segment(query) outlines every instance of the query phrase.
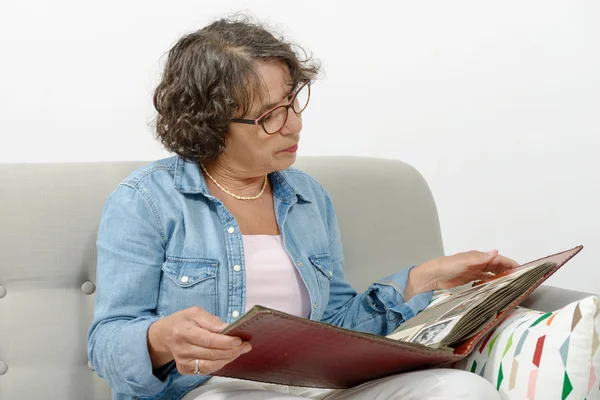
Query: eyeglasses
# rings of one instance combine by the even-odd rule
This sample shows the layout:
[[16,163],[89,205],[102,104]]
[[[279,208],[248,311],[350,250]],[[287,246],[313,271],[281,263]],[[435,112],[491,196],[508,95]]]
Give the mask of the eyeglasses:
[[272,135],[278,132],[283,128],[287,121],[289,109],[290,108],[298,115],[302,113],[308,104],[310,97],[310,81],[306,81],[300,85],[290,101],[287,105],[280,105],[268,110],[256,119],[241,119],[237,118],[229,120],[232,122],[256,125],[261,125],[264,130],[267,134]]

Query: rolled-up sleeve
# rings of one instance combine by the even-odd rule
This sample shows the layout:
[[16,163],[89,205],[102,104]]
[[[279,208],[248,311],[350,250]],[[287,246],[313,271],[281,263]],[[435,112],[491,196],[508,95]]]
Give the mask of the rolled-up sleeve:
[[103,210],[97,237],[97,287],[93,322],[88,333],[88,354],[91,362],[98,375],[105,379],[120,394],[147,399],[159,398],[167,389],[172,375],[167,374],[161,379],[154,375],[147,345],[147,332],[151,324],[159,318],[155,313],[158,298],[161,270],[164,258],[164,235],[158,215],[149,198],[136,187],[122,183],[108,199]]
[[387,320],[392,321],[396,321],[400,324],[414,316],[427,307],[431,300],[433,295],[433,291],[426,292],[417,294],[405,302],[405,292],[408,280],[409,272],[414,266],[390,275],[373,283],[366,292],[370,299],[369,304],[374,311],[385,312]]

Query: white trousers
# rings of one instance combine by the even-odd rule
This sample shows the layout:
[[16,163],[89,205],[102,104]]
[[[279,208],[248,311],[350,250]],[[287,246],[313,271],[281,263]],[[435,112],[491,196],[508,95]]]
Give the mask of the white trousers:
[[441,399],[482,400],[500,400],[500,396],[491,383],[478,375],[465,371],[442,368],[409,372],[391,376],[368,382],[350,389],[340,390],[305,388],[272,384],[218,377],[213,377],[203,384],[186,395],[182,400],[256,400],[260,399],[273,400],[314,399],[341,400],[409,400]]

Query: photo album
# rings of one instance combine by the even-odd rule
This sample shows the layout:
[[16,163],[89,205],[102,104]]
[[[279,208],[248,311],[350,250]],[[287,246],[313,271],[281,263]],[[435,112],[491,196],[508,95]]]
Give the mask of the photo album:
[[544,281],[582,250],[583,245],[533,261],[466,287],[436,292],[429,306],[386,336],[376,335],[338,327],[330,324],[298,317],[265,307],[255,306],[236,321],[225,328],[221,333],[239,337],[252,345],[252,351],[242,355],[218,371],[214,375],[279,384],[320,388],[348,388],[375,379],[399,373],[445,365],[465,358],[472,352],[478,342],[496,327]]

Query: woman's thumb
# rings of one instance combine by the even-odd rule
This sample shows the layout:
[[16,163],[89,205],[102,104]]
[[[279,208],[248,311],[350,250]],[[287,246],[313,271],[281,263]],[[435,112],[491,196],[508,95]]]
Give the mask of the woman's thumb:
[[474,264],[478,264],[487,263],[491,261],[496,257],[498,253],[498,249],[495,249],[488,252],[474,252],[473,262]]
[[485,258],[486,258],[498,255],[498,251],[499,250],[495,249],[483,254]]

